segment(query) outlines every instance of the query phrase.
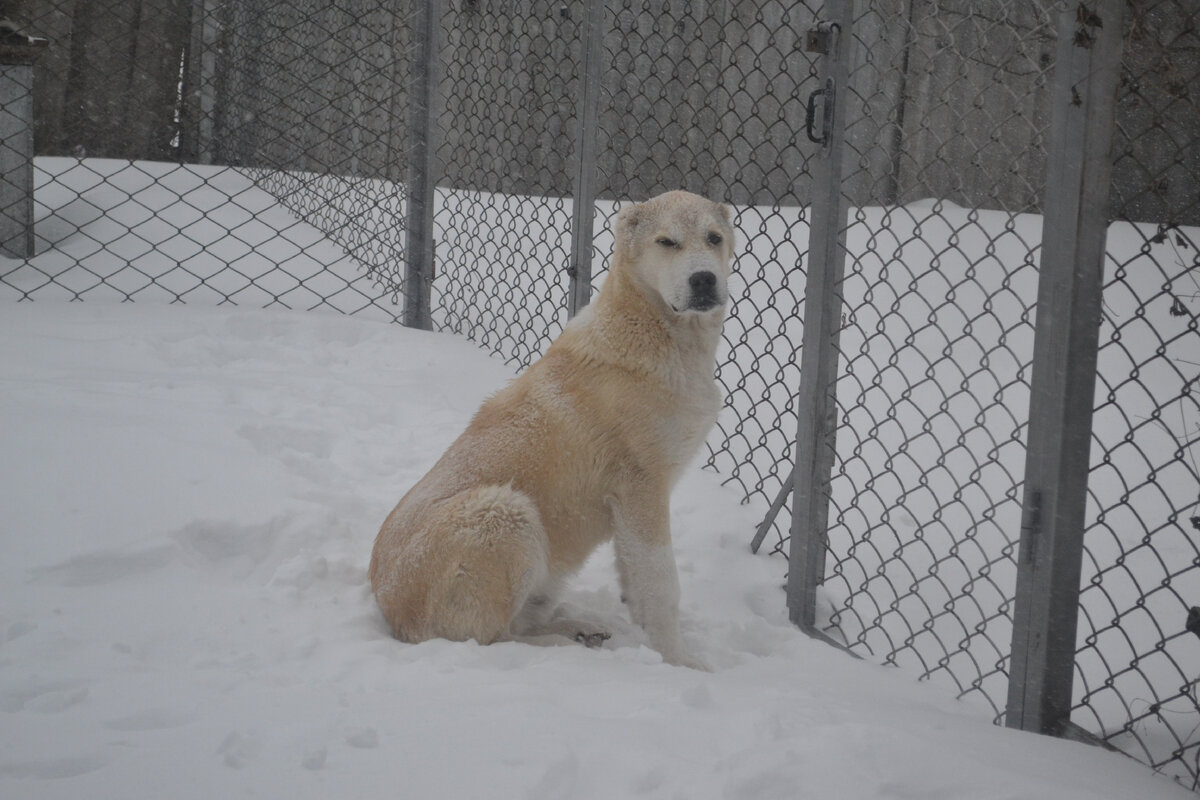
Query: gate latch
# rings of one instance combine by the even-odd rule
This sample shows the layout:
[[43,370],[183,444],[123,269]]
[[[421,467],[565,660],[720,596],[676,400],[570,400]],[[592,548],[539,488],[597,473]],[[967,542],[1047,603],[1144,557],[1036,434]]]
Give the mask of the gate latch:
[[829,54],[832,35],[832,29],[827,26],[820,26],[806,31],[805,50],[810,53]]

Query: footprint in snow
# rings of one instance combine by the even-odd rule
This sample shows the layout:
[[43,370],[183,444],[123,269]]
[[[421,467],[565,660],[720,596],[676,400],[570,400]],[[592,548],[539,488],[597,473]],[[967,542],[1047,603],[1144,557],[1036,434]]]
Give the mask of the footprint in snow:
[[111,730],[126,732],[136,732],[164,730],[183,726],[189,723],[194,719],[194,715],[184,712],[159,708],[143,709],[130,715],[110,719],[103,722],[104,726]]
[[274,553],[282,530],[290,523],[288,516],[278,516],[262,524],[247,525],[209,520],[199,520],[186,525],[172,536],[191,562],[201,566],[231,569],[235,578],[245,578]]
[[31,569],[33,581],[69,587],[81,587],[106,585],[141,575],[152,573],[168,565],[173,558],[174,548],[167,544],[136,550],[104,550],[72,557],[57,564]]
[[100,755],[84,755],[7,761],[0,761],[0,775],[21,779],[33,779],[48,780],[74,778],[100,769],[110,763],[111,759]]
[[89,691],[88,687],[75,682],[53,682],[49,683],[33,683],[21,688],[13,689],[0,694],[0,711],[12,713],[19,711],[29,711],[41,713],[59,713],[83,702],[88,697]]
[[326,459],[331,455],[333,440],[331,435],[325,431],[281,425],[242,425],[237,431],[240,436],[248,442],[261,454],[276,457],[288,454],[310,456],[321,459]]
[[375,729],[370,727],[351,731],[346,737],[347,744],[353,747],[363,749],[372,749],[378,746],[378,735]]
[[306,769],[313,771],[321,770],[325,766],[328,752],[326,747],[322,746],[306,751],[302,759],[302,766]]
[[256,757],[260,749],[260,744],[254,736],[237,731],[233,731],[224,739],[217,749],[217,754],[221,756],[226,766],[232,769],[241,769]]

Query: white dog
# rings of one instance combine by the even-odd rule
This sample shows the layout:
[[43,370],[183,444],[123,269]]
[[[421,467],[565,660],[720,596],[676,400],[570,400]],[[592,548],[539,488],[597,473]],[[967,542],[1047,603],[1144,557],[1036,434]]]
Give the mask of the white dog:
[[574,318],[540,360],[482,405],[468,427],[423,479],[405,495],[384,523],[375,543],[369,573],[378,602],[396,637],[409,643],[436,637],[486,642],[544,633],[582,634],[593,645],[605,634],[590,634],[571,621],[553,620],[560,588],[598,544],[613,538],[621,587],[631,615],[667,663],[703,667],[684,648],[678,624],[679,586],[669,527],[669,494],[682,469],[693,458],[715,419],[722,400],[712,375],[726,304],[734,237],[727,208],[689,193],[671,192],[620,210],[611,270],[596,300]]

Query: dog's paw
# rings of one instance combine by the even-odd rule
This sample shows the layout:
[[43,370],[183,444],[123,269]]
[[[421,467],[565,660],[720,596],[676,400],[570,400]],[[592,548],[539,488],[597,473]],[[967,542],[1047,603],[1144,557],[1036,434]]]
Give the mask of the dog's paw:
[[589,632],[579,631],[575,636],[575,641],[583,645],[588,648],[598,648],[602,646],[604,642],[611,638],[611,634],[605,631]]

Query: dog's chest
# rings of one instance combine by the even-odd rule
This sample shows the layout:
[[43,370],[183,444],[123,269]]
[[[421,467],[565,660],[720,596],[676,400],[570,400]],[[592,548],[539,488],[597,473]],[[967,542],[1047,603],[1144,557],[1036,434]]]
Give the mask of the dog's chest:
[[678,388],[673,402],[674,412],[666,422],[665,443],[669,461],[678,469],[691,460],[704,440],[716,419],[720,406],[720,395],[714,380],[707,375],[694,376]]

